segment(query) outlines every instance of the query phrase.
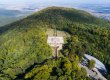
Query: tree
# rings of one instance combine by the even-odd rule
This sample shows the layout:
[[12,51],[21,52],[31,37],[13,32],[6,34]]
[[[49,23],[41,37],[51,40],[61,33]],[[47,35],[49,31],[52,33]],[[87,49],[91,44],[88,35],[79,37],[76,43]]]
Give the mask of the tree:
[[33,69],[32,71],[25,75],[25,79],[29,79],[38,80],[44,80],[45,78],[45,80],[49,79],[50,75],[50,73],[52,70],[49,66],[45,65],[38,67]]
[[88,62],[88,66],[91,70],[92,69],[95,67],[95,60],[89,60]]
[[87,76],[87,72],[85,68],[83,68],[82,66],[81,71],[82,76]]

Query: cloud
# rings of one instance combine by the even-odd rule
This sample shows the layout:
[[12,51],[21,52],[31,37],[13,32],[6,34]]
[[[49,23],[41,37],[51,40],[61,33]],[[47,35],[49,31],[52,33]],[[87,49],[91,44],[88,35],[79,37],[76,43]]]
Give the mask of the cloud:
[[5,4],[15,4],[13,3],[18,4],[24,4],[29,3],[27,4],[32,3],[44,3],[49,2],[49,3],[53,2],[60,3],[72,3],[70,2],[75,3],[110,3],[110,0],[0,0],[0,3]]

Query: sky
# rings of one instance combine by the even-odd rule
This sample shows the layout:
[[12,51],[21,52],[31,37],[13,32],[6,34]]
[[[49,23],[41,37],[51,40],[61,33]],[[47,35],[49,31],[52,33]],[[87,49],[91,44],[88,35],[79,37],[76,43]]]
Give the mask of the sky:
[[38,4],[41,3],[49,3],[47,2],[51,3],[55,3],[53,2],[58,3],[103,3],[107,4],[110,3],[110,0],[0,0],[0,4],[25,4],[38,3]]

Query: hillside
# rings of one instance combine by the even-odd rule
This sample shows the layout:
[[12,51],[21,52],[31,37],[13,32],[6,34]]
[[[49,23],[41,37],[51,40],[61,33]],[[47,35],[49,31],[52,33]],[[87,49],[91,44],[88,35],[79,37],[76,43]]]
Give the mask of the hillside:
[[4,16],[0,16],[0,27],[4,26],[5,25],[9,24],[22,18],[20,17],[10,17]]
[[[101,19],[97,18],[86,12],[81,10],[77,10],[72,8],[54,7],[49,7],[33,14],[23,19],[2,27],[0,27],[0,79],[4,80],[21,79],[30,79],[30,78],[34,80],[49,79],[51,80],[56,79],[61,80],[67,78],[71,80],[72,78],[76,78],[77,80],[82,78],[87,80],[89,79],[86,75],[82,74],[85,72],[86,73],[85,69],[79,67],[78,64],[82,59],[84,53],[89,54],[94,56],[103,62],[106,66],[108,70],[109,73],[110,71],[110,42],[110,26],[109,28],[110,23]],[[71,37],[67,39],[67,44],[66,42],[63,49],[61,52],[63,55],[63,57],[59,58],[57,61],[53,59],[49,59],[51,56],[52,52],[50,47],[48,46],[47,41],[47,36],[46,31],[51,28],[53,29],[55,28],[60,31],[67,32]],[[81,74],[78,77],[77,74]],[[69,75],[72,74],[72,76]]]

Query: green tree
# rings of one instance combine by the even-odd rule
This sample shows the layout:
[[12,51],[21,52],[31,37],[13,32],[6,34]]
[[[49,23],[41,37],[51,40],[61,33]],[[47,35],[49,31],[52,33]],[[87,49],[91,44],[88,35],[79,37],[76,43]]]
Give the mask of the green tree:
[[89,60],[88,62],[88,66],[91,70],[92,69],[95,67],[95,60]]

